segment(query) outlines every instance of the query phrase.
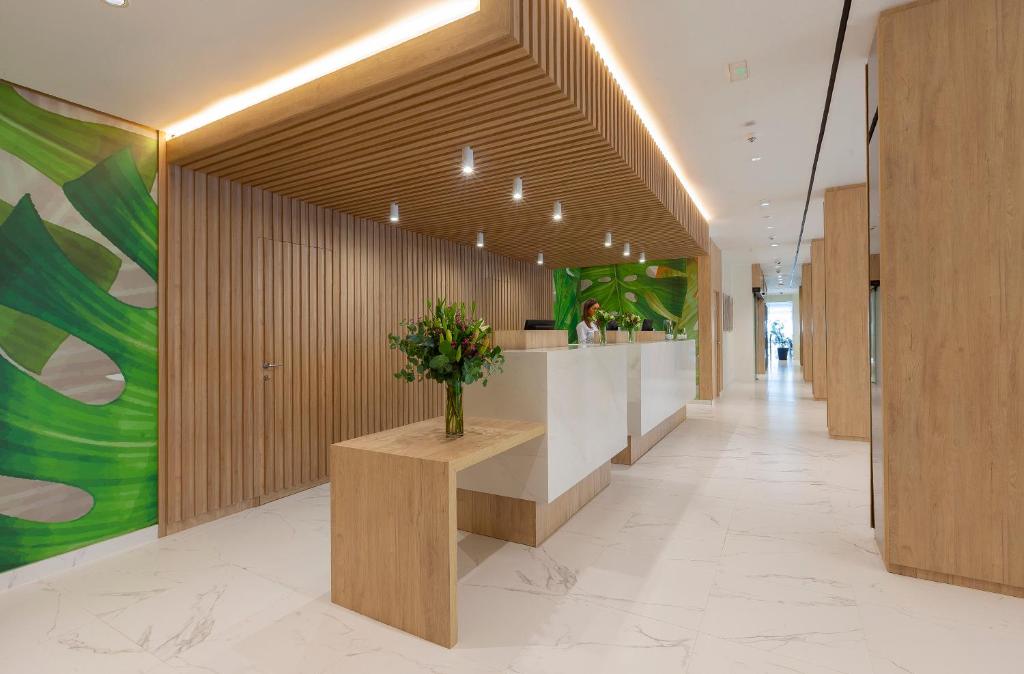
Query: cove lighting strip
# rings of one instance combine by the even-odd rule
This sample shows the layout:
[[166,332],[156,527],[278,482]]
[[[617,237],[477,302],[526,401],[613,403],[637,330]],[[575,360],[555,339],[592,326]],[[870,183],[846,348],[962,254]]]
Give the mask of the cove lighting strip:
[[348,66],[354,63],[477,12],[480,8],[479,0],[445,0],[432,4],[426,9],[401,19],[378,31],[346,44],[307,63],[250,88],[219,100],[196,113],[172,124],[165,130],[169,138],[182,135]]
[[585,7],[584,0],[566,0],[567,6],[579,22],[584,32],[635,110],[654,141],[700,212],[706,220],[711,221],[710,215],[693,188],[671,150],[671,146],[656,123],[654,115],[647,109],[640,94],[627,75],[625,70],[617,60],[614,51],[600,30],[597,22]]

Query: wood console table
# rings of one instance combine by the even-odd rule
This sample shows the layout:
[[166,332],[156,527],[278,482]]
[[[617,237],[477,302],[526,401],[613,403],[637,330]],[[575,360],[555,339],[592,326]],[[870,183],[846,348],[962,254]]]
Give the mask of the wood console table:
[[331,593],[333,602],[415,635],[450,648],[457,642],[456,585],[457,578],[456,519],[456,473],[545,434],[545,424],[534,422],[466,417],[464,438],[445,440],[443,418],[437,418],[337,443],[331,446],[330,469],[331,491]]

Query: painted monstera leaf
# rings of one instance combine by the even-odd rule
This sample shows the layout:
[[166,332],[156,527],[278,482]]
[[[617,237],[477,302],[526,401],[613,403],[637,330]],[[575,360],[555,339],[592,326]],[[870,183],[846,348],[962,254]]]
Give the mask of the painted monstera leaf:
[[629,311],[654,320],[657,328],[658,319],[667,319],[677,323],[682,319],[684,302],[687,291],[686,259],[675,260],[653,261],[642,264],[632,263],[584,268],[581,272],[579,300],[596,299],[602,307],[611,311]]
[[156,144],[151,137],[105,124],[81,121],[39,108],[23,97],[10,84],[0,83],[0,148],[29,164],[59,186],[80,177],[110,155],[127,148],[147,190],[151,189],[156,175]]
[[563,268],[554,270],[553,279],[555,294],[554,317],[556,329],[569,331],[569,343],[575,343],[577,339],[575,327],[581,319],[581,308],[578,293],[581,269],[577,268]]
[[[112,297],[103,286],[72,262],[39,215],[29,195],[24,196],[0,224],[0,305],[76,337],[107,355],[124,375],[125,385],[120,397],[105,405],[90,405],[70,398],[41,383],[5,358],[0,361],[0,430],[0,475],[65,484],[90,493],[94,506],[81,518],[63,522],[41,522],[0,515],[0,571],[42,559],[156,523],[157,411],[157,310],[130,306]],[[63,186],[66,196],[79,213],[129,258],[156,280],[156,207],[130,149],[125,147]]]

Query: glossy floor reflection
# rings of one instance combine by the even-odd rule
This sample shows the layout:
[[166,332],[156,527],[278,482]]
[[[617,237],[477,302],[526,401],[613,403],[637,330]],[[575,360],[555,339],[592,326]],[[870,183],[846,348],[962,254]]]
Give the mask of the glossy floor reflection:
[[918,673],[1019,672],[1024,656],[1024,600],[889,575],[882,570],[867,523],[867,444],[827,439],[824,404],[813,402],[798,370],[781,367],[757,384],[735,385],[714,407],[691,405],[689,420],[631,469],[616,467],[611,485],[539,550],[470,535],[460,540],[460,644],[451,652],[376,623],[329,603],[328,489],[323,487],[168,538],[114,558],[0,595],[0,647],[4,672],[119,672],[257,674],[316,672],[389,673],[710,673],[831,672]]

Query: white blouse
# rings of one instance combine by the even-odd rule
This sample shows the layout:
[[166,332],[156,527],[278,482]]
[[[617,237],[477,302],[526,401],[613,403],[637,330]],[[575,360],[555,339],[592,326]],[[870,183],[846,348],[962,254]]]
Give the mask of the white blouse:
[[588,326],[586,321],[580,321],[576,327],[577,335],[579,344],[594,344],[598,343],[598,336],[599,330],[595,323],[593,326]]

